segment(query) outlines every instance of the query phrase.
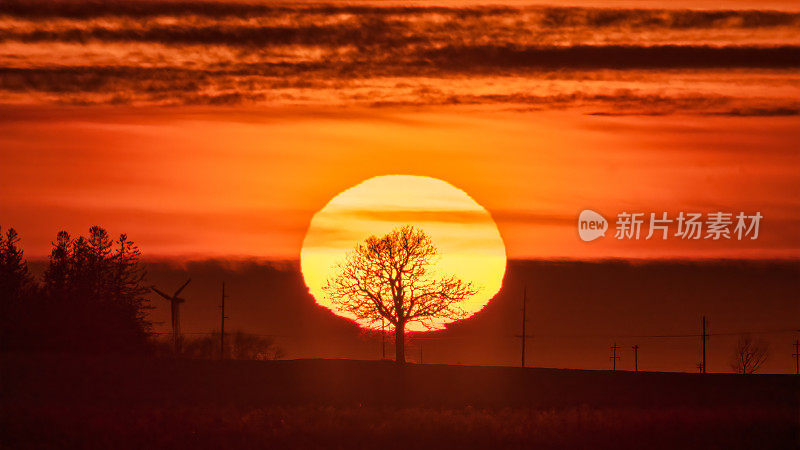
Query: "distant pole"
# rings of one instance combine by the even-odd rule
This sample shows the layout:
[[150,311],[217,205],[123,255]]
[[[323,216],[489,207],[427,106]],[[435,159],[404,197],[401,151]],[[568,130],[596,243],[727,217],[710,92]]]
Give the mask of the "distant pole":
[[611,346],[612,356],[611,354],[610,358],[612,361],[612,371],[616,371],[616,361],[621,357],[617,355],[617,351],[620,347],[615,343]]
[[635,372],[638,372],[638,352],[639,346],[637,345],[633,345],[632,348],[634,352],[634,366]]
[[419,344],[419,364],[422,364],[423,362],[423,348],[422,341],[420,341]]
[[386,347],[385,326],[385,318],[383,317],[381,318],[382,328],[381,334],[382,346],[382,359],[385,360],[386,358]]
[[227,317],[225,314],[225,301],[226,297],[225,290],[225,284],[223,281],[222,286],[221,307],[220,305],[221,313],[221,317],[220,340],[220,359],[224,359],[225,354],[224,351],[224,344],[225,330],[224,328],[225,324],[225,320]]
[[531,337],[533,337],[532,335],[528,335],[526,330],[527,320],[527,313],[526,309],[527,305],[527,286],[525,286],[523,290],[523,300],[521,321],[522,329],[522,334],[513,336],[521,339],[521,367],[526,367],[526,340]]
[[796,340],[794,344],[794,347],[795,351],[793,355],[795,359],[795,361],[796,375],[800,373],[800,340]]
[[526,332],[526,305],[527,301],[526,292],[526,285],[523,291],[523,299],[522,322],[522,326],[521,349],[521,367],[525,368],[525,358],[526,354],[525,347],[527,337]]
[[708,321],[706,316],[702,316],[701,320],[702,338],[702,354],[701,373],[707,373],[706,347],[708,336]]

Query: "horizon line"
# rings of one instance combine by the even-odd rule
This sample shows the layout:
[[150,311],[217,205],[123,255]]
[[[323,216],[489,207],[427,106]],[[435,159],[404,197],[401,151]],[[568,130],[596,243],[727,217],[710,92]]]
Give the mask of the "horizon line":
[[[590,263],[667,263],[673,262],[684,263],[723,263],[728,262],[735,263],[740,262],[763,263],[800,263],[800,255],[792,257],[662,257],[602,257],[590,258],[568,257],[509,257],[505,260],[510,263],[515,262]],[[223,256],[215,255],[202,256],[190,255],[162,255],[142,257],[141,261],[145,263],[187,263],[210,262],[249,263],[274,264],[300,264],[301,258],[260,257],[254,256],[232,255]],[[35,256],[25,259],[29,262],[45,262],[49,261],[49,256]]]

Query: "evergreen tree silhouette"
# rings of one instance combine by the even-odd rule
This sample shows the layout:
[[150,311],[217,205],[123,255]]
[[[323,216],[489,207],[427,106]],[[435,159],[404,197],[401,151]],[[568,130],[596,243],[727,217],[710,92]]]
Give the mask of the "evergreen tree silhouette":
[[94,225],[89,231],[88,237],[80,236],[73,240],[66,231],[60,231],[52,245],[49,261],[40,287],[30,276],[16,232],[10,228],[0,239],[0,280],[2,344],[4,350],[33,350],[99,353],[132,353],[150,350],[149,336],[150,324],[146,318],[147,300],[143,295],[148,291],[144,284],[145,273],[141,261],[141,253],[134,243],[124,234],[112,241],[105,229]]
[[25,321],[31,322],[27,309],[35,286],[29,272],[28,267],[23,255],[23,250],[18,246],[20,239],[17,233],[13,228],[9,228],[4,235],[0,229],[0,344],[3,350],[20,346],[25,339]]

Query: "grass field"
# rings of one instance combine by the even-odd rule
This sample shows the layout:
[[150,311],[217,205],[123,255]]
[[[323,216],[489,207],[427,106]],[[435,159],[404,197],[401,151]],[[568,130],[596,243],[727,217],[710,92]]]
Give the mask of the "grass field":
[[94,448],[99,449],[196,448],[427,448],[790,449],[798,447],[797,380],[790,376],[752,376],[606,372],[455,366],[409,366],[403,369],[382,362],[325,360],[258,362],[219,362],[160,359],[118,359],[51,357],[22,357],[6,354],[2,368],[2,448]]

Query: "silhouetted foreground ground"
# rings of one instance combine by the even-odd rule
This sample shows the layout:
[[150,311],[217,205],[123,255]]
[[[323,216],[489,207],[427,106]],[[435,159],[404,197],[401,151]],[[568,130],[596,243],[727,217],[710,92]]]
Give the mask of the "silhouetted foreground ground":
[[2,412],[0,422],[3,448],[375,448],[501,448],[728,449],[796,449],[798,442],[798,378],[781,375],[754,376],[608,372],[431,365],[396,368],[393,363],[341,360],[311,360],[259,362],[120,358],[116,359],[56,356],[24,357],[5,354],[2,363]]

